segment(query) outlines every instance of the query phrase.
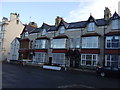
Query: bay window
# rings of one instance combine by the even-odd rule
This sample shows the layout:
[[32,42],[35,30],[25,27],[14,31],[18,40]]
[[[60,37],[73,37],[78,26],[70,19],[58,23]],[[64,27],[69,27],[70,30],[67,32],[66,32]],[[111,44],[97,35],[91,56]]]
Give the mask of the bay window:
[[76,38],[76,48],[80,48],[80,38]]
[[36,52],[35,53],[35,59],[37,63],[42,63],[47,62],[46,53]]
[[80,48],[80,38],[70,38],[70,48]]
[[92,66],[96,66],[97,64],[97,59],[98,55],[96,54],[81,54],[81,65]]
[[59,65],[64,64],[65,64],[65,54],[63,53],[53,53],[53,58],[52,63],[55,64],[61,64]]
[[120,55],[105,55],[105,66],[120,67]]
[[35,40],[35,49],[45,49],[46,47],[46,40]]
[[95,29],[95,24],[96,23],[92,22],[88,24],[88,31],[94,31]]
[[66,39],[53,39],[51,42],[51,48],[56,48],[54,49],[61,48],[66,48]]
[[74,38],[70,38],[70,48],[74,48]]
[[82,37],[82,48],[98,48],[99,42],[99,37],[97,36],[93,36],[91,37]]
[[106,39],[106,48],[120,48],[120,36],[107,36]]

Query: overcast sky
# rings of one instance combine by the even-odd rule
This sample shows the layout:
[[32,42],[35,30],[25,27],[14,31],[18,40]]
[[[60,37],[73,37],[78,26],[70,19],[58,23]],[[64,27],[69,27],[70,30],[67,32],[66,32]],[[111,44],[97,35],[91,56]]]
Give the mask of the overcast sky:
[[55,21],[56,16],[60,16],[64,18],[65,21],[70,22],[74,22],[87,20],[89,17],[91,13],[93,17],[97,19],[102,18],[103,18],[104,14],[104,10],[106,6],[107,7],[111,10],[112,15],[115,11],[118,12],[118,1],[120,1],[120,0],[2,0],[2,2],[0,2],[0,21],[4,15],[6,17],[9,19],[10,15],[10,13],[14,13],[15,12],[20,14],[20,19],[24,24],[26,23],[30,23],[28,22],[33,21],[37,23],[39,27],[41,26],[43,22],[47,23],[51,25],[52,25],[56,22]]

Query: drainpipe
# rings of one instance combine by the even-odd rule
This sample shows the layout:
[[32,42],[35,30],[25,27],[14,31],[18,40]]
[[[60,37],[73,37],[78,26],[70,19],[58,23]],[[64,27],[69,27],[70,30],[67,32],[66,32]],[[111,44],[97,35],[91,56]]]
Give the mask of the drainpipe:
[[105,39],[105,35],[106,25],[104,26],[104,30],[103,34],[104,32],[103,37],[103,45],[104,43],[103,48],[103,68],[105,65],[105,41],[106,43]]

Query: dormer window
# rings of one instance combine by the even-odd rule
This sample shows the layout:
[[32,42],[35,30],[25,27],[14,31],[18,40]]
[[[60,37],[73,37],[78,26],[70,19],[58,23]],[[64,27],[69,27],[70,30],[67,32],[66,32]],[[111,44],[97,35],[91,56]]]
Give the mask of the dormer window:
[[88,31],[94,31],[95,30],[95,26],[94,22],[92,22],[88,24]]
[[66,33],[65,32],[65,28],[64,27],[60,27],[60,34]]
[[46,34],[46,29],[43,29],[42,34],[42,36],[45,36]]
[[118,19],[112,21],[112,29],[119,29],[120,20],[116,20]]
[[28,35],[28,32],[25,32],[25,37],[29,36]]

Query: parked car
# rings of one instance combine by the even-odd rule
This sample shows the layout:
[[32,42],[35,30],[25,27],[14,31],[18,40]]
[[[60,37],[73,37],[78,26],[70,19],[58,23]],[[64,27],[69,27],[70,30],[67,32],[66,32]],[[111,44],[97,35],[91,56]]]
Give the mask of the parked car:
[[120,68],[112,67],[97,67],[96,70],[96,74],[102,76],[102,77],[109,76],[116,77],[120,77]]

